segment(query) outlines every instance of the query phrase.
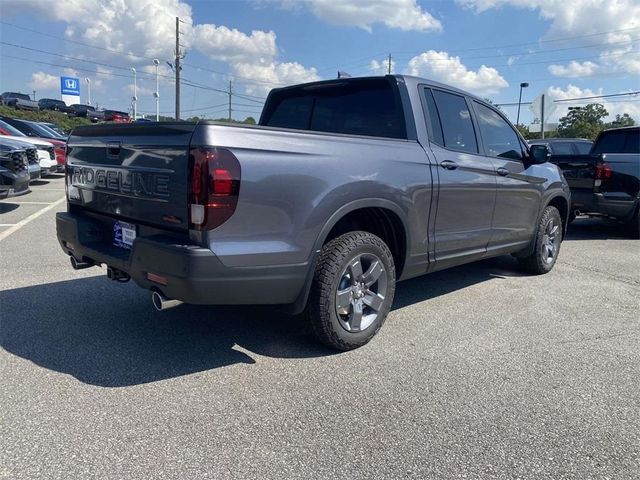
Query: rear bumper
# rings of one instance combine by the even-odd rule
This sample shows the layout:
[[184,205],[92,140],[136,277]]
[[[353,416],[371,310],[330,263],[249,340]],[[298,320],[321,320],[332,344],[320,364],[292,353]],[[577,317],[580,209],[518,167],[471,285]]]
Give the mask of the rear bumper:
[[577,190],[579,191],[572,191],[572,210],[578,210],[582,213],[612,217],[622,220],[628,219],[633,215],[638,204],[638,200],[628,196],[626,198],[614,197],[611,195]]
[[[142,288],[161,291],[166,297],[194,304],[228,305],[239,304],[291,304],[297,300],[303,288],[309,268],[309,264],[238,268],[227,268],[211,250],[192,244],[185,244],[169,237],[158,235],[136,238],[130,251],[111,245],[111,239],[102,237],[92,218],[84,215],[64,212],[56,215],[57,235],[63,251],[81,261],[107,265],[125,272]],[[148,272],[166,278],[166,286],[147,279]]]

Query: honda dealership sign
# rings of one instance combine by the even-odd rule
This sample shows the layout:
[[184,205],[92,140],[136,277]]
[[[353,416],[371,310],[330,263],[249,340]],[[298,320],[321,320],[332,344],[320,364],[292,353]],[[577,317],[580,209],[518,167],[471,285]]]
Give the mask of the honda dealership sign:
[[60,77],[61,85],[61,92],[62,100],[68,105],[76,104],[80,103],[80,80],[75,77]]

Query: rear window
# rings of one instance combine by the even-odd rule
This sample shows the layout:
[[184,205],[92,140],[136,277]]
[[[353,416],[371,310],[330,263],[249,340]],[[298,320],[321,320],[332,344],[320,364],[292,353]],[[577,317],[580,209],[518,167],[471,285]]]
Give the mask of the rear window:
[[554,142],[549,144],[550,150],[552,154],[559,155],[570,155],[574,154],[571,143],[569,142]]
[[589,142],[578,142],[574,144],[577,150],[578,154],[585,155],[590,153],[592,146],[593,145]]
[[593,153],[597,154],[606,153],[640,153],[640,130],[635,129],[633,130],[622,130],[607,132],[601,136],[595,145]]
[[274,92],[270,96],[260,123],[266,126],[334,133],[396,138],[407,138],[403,112],[398,95],[387,79],[367,79],[306,86]]

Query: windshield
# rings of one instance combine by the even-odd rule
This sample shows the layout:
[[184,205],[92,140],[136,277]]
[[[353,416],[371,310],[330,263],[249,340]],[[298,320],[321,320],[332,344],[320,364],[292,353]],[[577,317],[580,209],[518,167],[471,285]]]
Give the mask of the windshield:
[[23,121],[25,125],[40,137],[49,138],[58,138],[58,135],[53,133],[49,130],[35,122]]
[[48,126],[43,124],[38,124],[38,126],[39,126],[48,132],[49,132],[49,134],[54,136],[54,138],[57,138],[64,139],[64,136],[60,135],[60,133],[55,131],[55,130]]
[[0,121],[0,128],[5,131],[8,132],[8,135],[24,137],[26,137],[27,136],[11,125],[1,120]]

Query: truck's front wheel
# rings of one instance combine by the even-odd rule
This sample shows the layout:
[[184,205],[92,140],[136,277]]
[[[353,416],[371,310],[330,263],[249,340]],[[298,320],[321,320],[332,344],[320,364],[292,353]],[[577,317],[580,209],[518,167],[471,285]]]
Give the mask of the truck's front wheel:
[[392,255],[384,241],[371,233],[360,231],[346,233],[328,242],[322,249],[315,271],[306,311],[313,332],[320,341],[330,347],[341,350],[349,350],[366,345],[382,326],[390,310],[395,291],[395,268]]

